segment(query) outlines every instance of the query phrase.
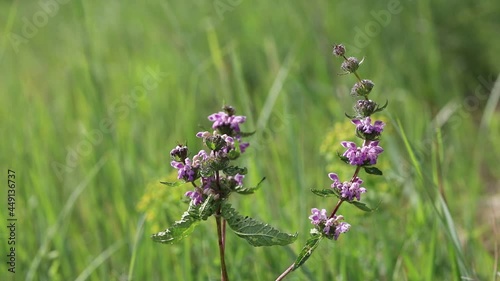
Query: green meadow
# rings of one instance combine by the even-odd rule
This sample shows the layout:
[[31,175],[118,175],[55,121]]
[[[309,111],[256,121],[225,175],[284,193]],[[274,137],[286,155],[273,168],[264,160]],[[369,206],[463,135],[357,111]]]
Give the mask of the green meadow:
[[[331,54],[334,42],[347,45],[347,55],[365,59],[357,73],[376,84],[369,97],[382,104],[389,100],[388,108],[374,117],[388,122],[380,144],[384,149],[378,166],[384,173],[383,177],[361,173],[368,191],[363,201],[377,211],[366,213],[345,203],[339,211],[353,227],[337,241],[324,241],[304,266],[289,275],[287,280],[499,280],[500,206],[500,112],[498,103],[500,98],[500,1],[424,1],[400,0],[366,1],[219,0],[203,1],[117,1],[43,0],[39,1],[0,1],[0,162],[2,182],[0,189],[0,280],[96,280],[221,280],[214,218],[200,224],[191,235],[174,246],[154,243],[149,237],[180,219],[187,206],[182,200],[189,186],[169,187],[158,182],[176,180],[176,172],[170,165],[169,151],[179,143],[188,143],[192,155],[203,147],[194,134],[211,126],[206,117],[228,103],[248,119],[241,130],[254,131],[248,151],[237,161],[250,170],[244,182],[252,187],[266,177],[259,191],[249,196],[233,195],[230,200],[240,213],[267,222],[285,232],[300,234],[296,242],[288,246],[254,248],[228,230],[226,256],[230,280],[273,280],[291,264],[309,236],[311,207],[333,209],[335,198],[320,198],[309,191],[330,187],[329,172],[352,176],[353,168],[342,163],[335,154],[344,152],[339,142],[354,138],[354,128],[343,113],[351,113],[354,100],[348,92],[356,81],[353,75],[339,75],[341,60]],[[15,188],[8,188],[8,173],[15,174]],[[9,190],[15,190],[15,205],[8,205]],[[15,217],[15,229],[7,228]]]

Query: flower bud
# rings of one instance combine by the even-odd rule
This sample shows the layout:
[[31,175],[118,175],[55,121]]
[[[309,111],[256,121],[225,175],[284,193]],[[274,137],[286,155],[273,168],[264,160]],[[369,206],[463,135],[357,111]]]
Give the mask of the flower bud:
[[211,136],[206,138],[206,144],[211,150],[215,151],[219,151],[227,145],[226,140],[225,140],[219,135],[215,136]]
[[345,50],[346,52],[345,46],[341,44],[337,44],[339,45],[334,45],[333,48],[333,54],[336,56],[340,57],[345,55]]
[[371,100],[358,100],[355,105],[354,108],[355,112],[360,116],[365,117],[369,116],[374,113],[378,106],[377,103]]
[[187,146],[182,145],[178,145],[173,149],[171,150],[170,155],[173,160],[180,162],[184,162],[188,155],[188,150]]
[[351,95],[353,96],[364,97],[368,95],[371,91],[374,86],[374,84],[371,80],[367,80],[365,79],[360,82],[355,83],[355,84],[351,90]]
[[341,68],[345,71],[349,73],[352,73],[356,71],[359,67],[359,60],[354,57],[350,57],[342,63]]
[[233,116],[235,114],[235,110],[234,107],[230,106],[224,106],[223,109],[227,114],[229,116]]

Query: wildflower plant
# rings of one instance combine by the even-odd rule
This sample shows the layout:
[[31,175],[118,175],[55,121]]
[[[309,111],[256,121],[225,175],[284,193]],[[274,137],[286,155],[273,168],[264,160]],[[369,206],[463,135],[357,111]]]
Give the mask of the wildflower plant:
[[253,134],[242,132],[239,126],[246,121],[246,117],[235,115],[235,109],[230,106],[224,106],[223,111],[207,116],[212,123],[212,132],[206,131],[199,132],[195,135],[202,141],[208,150],[201,150],[191,157],[187,146],[180,144],[170,151],[171,166],[177,170],[177,177],[180,181],[174,183],[166,182],[161,182],[170,187],[175,187],[188,183],[194,188],[184,193],[189,201],[188,210],[182,215],[181,219],[165,230],[152,235],[152,239],[157,242],[171,244],[179,241],[191,234],[198,223],[206,220],[211,216],[215,217],[217,228],[218,242],[221,265],[221,280],[228,281],[228,275],[225,260],[225,246],[226,224],[239,236],[255,247],[262,246],[286,245],[296,240],[298,234],[290,234],[282,232],[273,227],[246,216],[240,215],[231,205],[228,201],[231,194],[250,195],[259,188],[260,182],[254,187],[245,187],[244,180],[248,170],[233,163],[243,154],[250,144],[242,139]]
[[367,205],[361,202],[362,195],[367,192],[367,188],[363,186],[363,181],[360,177],[360,173],[363,169],[367,174],[376,175],[383,175],[382,171],[375,166],[379,156],[384,150],[379,144],[385,123],[378,120],[373,121],[371,117],[374,113],[380,112],[386,108],[387,102],[382,106],[367,97],[375,86],[371,80],[361,79],[357,72],[363,61],[353,57],[345,57],[346,49],[343,44],[333,45],[333,55],[343,58],[341,68],[345,74],[354,74],[357,80],[351,90],[351,95],[356,98],[353,115],[345,114],[351,121],[355,128],[355,134],[360,140],[361,145],[351,141],[341,141],[340,144],[345,150],[342,154],[338,153],[338,158],[346,164],[354,167],[354,173],[349,179],[342,181],[336,173],[329,173],[328,176],[332,182],[330,188],[320,190],[312,189],[313,193],[321,197],[335,197],[339,199],[329,214],[326,209],[312,208],[309,218],[313,227],[310,232],[310,237],[292,265],[287,268],[275,281],[281,280],[291,272],[295,270],[305,263],[323,239],[336,240],[351,228],[350,224],[344,221],[344,217],[338,213],[340,206],[345,202],[353,205],[366,212],[373,211]]

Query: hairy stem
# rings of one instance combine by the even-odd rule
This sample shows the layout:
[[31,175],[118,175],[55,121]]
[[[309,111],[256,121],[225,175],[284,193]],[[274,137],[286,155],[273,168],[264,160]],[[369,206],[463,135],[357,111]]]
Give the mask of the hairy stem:
[[284,279],[286,275],[287,276],[290,272],[292,272],[295,265],[295,263],[294,263],[286,269],[275,281],[279,281]]
[[[219,205],[216,212],[215,217],[217,226],[218,242],[220,258],[221,268],[221,281],[229,281],[227,270],[225,262],[225,241],[226,227],[226,223],[225,219],[221,217],[221,205]],[[220,178],[219,171],[215,172],[217,186],[220,192],[221,188],[220,183]]]
[[336,213],[338,210],[340,206],[343,202],[345,200],[340,199],[337,203],[329,218],[333,218],[333,217]]
[[[221,269],[221,281],[229,281],[229,280],[225,263],[225,234],[225,220],[221,218],[220,213],[220,207],[215,217],[217,225],[218,242],[219,248],[220,257]],[[222,220],[223,222],[220,221]]]

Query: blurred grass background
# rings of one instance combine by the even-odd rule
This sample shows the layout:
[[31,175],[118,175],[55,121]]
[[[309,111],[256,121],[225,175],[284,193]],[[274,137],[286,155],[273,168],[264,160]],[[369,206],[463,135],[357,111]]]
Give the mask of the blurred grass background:
[[[308,236],[310,207],[333,209],[335,202],[314,196],[308,189],[329,187],[328,171],[347,174],[351,171],[332,156],[341,149],[339,142],[352,136],[343,112],[350,112],[353,100],[347,92],[355,81],[353,76],[338,76],[341,61],[330,54],[332,43],[346,43],[349,54],[366,58],[359,74],[376,82],[371,98],[382,103],[389,99],[389,108],[379,117],[389,122],[381,144],[385,149],[380,166],[387,176],[366,178],[366,203],[379,209],[369,215],[347,205],[340,211],[353,228],[336,243],[323,243],[302,270],[292,273],[287,280],[493,280],[498,277],[500,182],[498,174],[500,129],[499,92],[491,90],[500,71],[500,3],[495,1],[270,1],[147,1],[138,3],[114,1],[4,1],[0,2],[0,115],[1,121],[0,164],[6,176],[7,169],[16,170],[17,264],[15,278],[1,262],[0,280],[220,280],[214,221],[210,220],[198,227],[192,236],[177,245],[154,244],[148,236],[174,223],[186,207],[180,200],[186,188],[170,189],[157,183],[162,179],[174,178],[168,153],[179,142],[187,142],[195,152],[202,147],[194,136],[200,127],[210,126],[206,116],[220,109],[223,103],[234,105],[238,114],[249,116],[243,129],[259,131],[251,140],[252,145],[241,164],[250,168],[246,181],[250,186],[266,176],[262,189],[252,197],[231,198],[241,213],[258,218],[288,232],[299,231],[299,240],[289,247],[253,248],[228,232],[227,260],[231,280],[273,280],[292,263]],[[6,227],[0,231],[3,261],[8,248]],[[4,202],[0,219],[7,221]]]

